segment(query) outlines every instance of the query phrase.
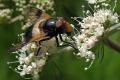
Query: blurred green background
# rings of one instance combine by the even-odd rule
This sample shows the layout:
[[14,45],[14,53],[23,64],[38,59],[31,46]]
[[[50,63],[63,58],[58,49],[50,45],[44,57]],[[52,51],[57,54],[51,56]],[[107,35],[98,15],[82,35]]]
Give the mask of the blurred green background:
[[[120,61],[119,63],[120,58],[120,54],[112,49],[106,46],[105,45],[104,56],[104,57],[101,63],[99,58],[97,58],[92,66],[89,70],[85,71],[84,68],[85,67],[89,65],[90,64],[85,63],[84,60],[76,58],[74,55],[69,52],[65,52],[65,54],[53,55],[55,56],[50,57],[47,63],[44,68],[42,73],[40,75],[40,80],[120,80]],[[18,22],[11,24],[5,22],[0,24],[0,80],[24,80],[24,78],[20,77],[17,73],[8,68],[7,61],[10,61],[12,56],[12,55],[8,53],[8,49],[10,48],[12,43],[18,43],[17,35],[20,33],[21,33],[21,29],[20,22]],[[57,15],[58,16],[70,17],[71,16],[81,16],[81,4],[85,3],[84,2],[84,0],[55,0]],[[120,34],[119,32],[115,34],[114,33],[113,38],[119,42],[120,42]],[[12,7],[10,0],[6,0],[7,2],[6,4],[10,5]],[[119,7],[116,9],[118,13],[120,13],[120,9]],[[55,62],[56,64],[53,63]],[[119,2],[118,4],[120,4]]]

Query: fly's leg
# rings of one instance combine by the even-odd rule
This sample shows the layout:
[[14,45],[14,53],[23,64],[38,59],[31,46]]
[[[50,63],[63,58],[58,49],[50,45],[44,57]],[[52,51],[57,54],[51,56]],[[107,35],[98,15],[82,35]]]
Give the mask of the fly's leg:
[[[65,41],[64,41],[60,33],[59,36],[59,37],[61,41],[72,47],[76,50],[78,49],[74,46],[75,45],[69,42]],[[62,45],[65,46],[67,45]]]
[[55,36],[56,41],[57,45],[57,47],[61,46],[59,45],[59,41],[57,36]]
[[40,44],[41,46],[40,40],[38,43],[38,48],[35,55],[38,56],[41,48]]

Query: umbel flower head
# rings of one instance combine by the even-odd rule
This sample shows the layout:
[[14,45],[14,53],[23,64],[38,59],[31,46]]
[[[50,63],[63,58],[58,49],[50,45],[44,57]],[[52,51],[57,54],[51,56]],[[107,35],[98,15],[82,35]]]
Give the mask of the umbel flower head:
[[77,54],[79,56],[88,58],[95,59],[95,54],[94,56],[93,52],[89,51],[95,44],[103,34],[105,30],[105,26],[106,28],[107,26],[102,25],[105,24],[106,21],[110,21],[111,24],[116,23],[120,20],[118,20],[118,16],[115,12],[115,15],[111,10],[105,9],[107,10],[101,9],[99,10],[92,15],[94,16],[88,16],[84,18],[83,19],[81,23],[80,21],[81,28],[80,30],[81,34],[79,35],[75,35],[74,37],[76,41],[75,41],[77,45],[80,52]]
[[20,12],[23,12],[25,10],[23,9],[30,5],[33,5],[38,8],[44,11],[52,11],[54,14],[54,7],[53,9],[54,3],[54,1],[52,0],[13,0],[13,2],[14,2],[16,6],[16,10]]
[[[51,55],[52,52],[57,52],[56,43],[55,44],[55,39],[54,38],[47,41],[43,41],[41,44],[41,45],[36,44],[38,43],[33,42],[28,44],[24,46],[20,49],[18,51],[12,52],[17,54],[16,58],[18,61],[16,62],[20,64],[15,68],[15,70],[16,72],[20,74],[20,76],[32,75],[35,79],[36,75],[38,79],[39,78],[38,75],[40,71],[41,73],[43,66],[44,66],[49,55]],[[39,52],[40,53],[37,53],[38,47],[38,46],[42,46]],[[8,62],[10,64],[15,62]]]
[[1,24],[2,20],[7,20],[11,19],[11,10],[9,9],[0,9],[0,22]]
[[[93,51],[90,50],[95,46],[97,42],[101,40],[101,38],[105,35],[106,29],[107,29],[114,24],[118,23],[119,21],[118,16],[119,18],[118,14],[113,11],[113,9],[111,10],[112,9],[102,8],[97,8],[92,15],[90,15],[85,16],[82,21],[77,20],[77,18],[80,18],[78,17],[73,17],[73,19],[77,21],[79,26],[80,26],[80,30],[77,30],[81,32],[79,32],[73,36],[73,37],[75,41],[76,46],[78,50],[78,53],[75,53],[75,55],[86,58],[86,61],[89,61],[90,59],[94,60],[95,59],[95,55]],[[105,0],[103,2],[103,0],[101,1],[97,0],[93,0],[93,3],[92,0],[87,0],[89,4],[90,2],[92,5],[92,3],[100,6]],[[90,12],[88,9],[87,12],[85,13],[86,15],[89,11],[90,14],[93,12]],[[101,4],[97,4],[97,2],[101,2]],[[85,70],[89,68],[91,65],[87,68],[85,68]],[[105,24],[109,24],[109,26],[107,25]]]
[[101,2],[105,2],[107,0],[86,0],[89,2],[87,3],[94,4]]
[[106,9],[101,9],[99,10],[95,13],[93,14],[95,19],[98,23],[102,23],[102,24],[106,22],[107,21],[108,21],[112,24],[113,23],[118,23],[119,19],[118,18],[118,14],[113,12],[112,10]]

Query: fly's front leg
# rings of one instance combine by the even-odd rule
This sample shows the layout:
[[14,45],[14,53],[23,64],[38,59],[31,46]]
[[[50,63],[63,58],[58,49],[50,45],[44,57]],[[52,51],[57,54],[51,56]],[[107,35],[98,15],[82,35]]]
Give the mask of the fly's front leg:
[[35,55],[38,56],[41,48],[40,44],[41,46],[40,40],[37,44],[38,48]]
[[60,33],[59,36],[59,37],[61,41],[64,41]]
[[65,43],[70,43],[64,40],[63,39],[60,33],[59,36],[59,37],[61,41]]
[[68,45],[72,47],[76,50],[77,50],[77,49],[74,44],[70,42],[64,41],[60,33],[59,36],[59,37],[62,42],[66,43],[67,44],[62,46],[67,46]]
[[55,36],[56,41],[57,45],[57,47],[61,46],[59,45],[59,41],[57,36]]
[[[62,45],[60,45],[59,40],[57,36],[55,36],[57,45],[57,47],[62,47]],[[63,40],[61,35],[59,35],[60,40],[63,42],[65,41]]]

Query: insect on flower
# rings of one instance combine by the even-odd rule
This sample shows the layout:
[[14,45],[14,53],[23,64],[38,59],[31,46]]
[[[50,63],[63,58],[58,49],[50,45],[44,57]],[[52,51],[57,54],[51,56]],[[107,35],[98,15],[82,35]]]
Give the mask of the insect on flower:
[[67,35],[72,34],[70,33],[74,31],[73,30],[72,26],[62,17],[60,17],[54,18],[52,17],[46,13],[39,9],[38,8],[30,7],[28,13],[29,11],[28,16],[33,16],[31,15],[35,14],[33,15],[37,17],[37,20],[30,26],[26,29],[24,35],[23,34],[24,39],[22,45],[20,47],[32,42],[37,42],[41,43],[41,41],[49,40],[50,39],[54,37],[55,37],[57,45],[58,47],[59,45],[59,40],[58,38],[60,38],[60,40],[64,42],[64,40],[62,38],[61,34],[66,33]]

